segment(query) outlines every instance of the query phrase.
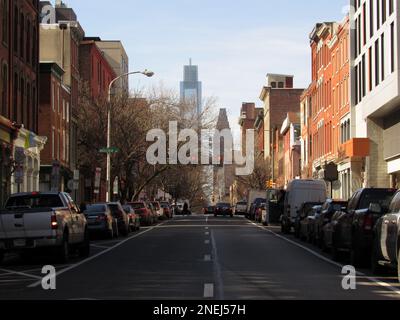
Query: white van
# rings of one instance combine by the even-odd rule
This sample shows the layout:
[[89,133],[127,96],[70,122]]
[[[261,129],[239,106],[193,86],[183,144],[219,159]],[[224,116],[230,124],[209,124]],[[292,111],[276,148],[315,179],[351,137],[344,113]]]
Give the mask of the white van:
[[282,233],[290,233],[293,226],[299,210],[302,204],[306,202],[325,202],[327,198],[327,187],[326,183],[322,180],[294,180],[289,183],[287,190],[284,205],[284,210],[283,215],[281,221]]

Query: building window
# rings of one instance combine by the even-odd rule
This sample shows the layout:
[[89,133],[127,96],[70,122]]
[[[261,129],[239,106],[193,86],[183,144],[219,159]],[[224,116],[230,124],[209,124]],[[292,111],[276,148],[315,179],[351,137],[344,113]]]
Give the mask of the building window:
[[395,70],[395,34],[394,23],[392,23],[391,26],[391,31],[390,29],[391,35],[391,68],[391,72],[392,74]]
[[369,0],[369,8],[370,12],[369,13],[370,19],[369,24],[370,22],[370,38],[372,38],[374,34],[374,0]]
[[20,55],[21,59],[24,59],[25,51],[25,18],[22,12],[21,11],[20,18],[20,36],[19,34],[20,40]]
[[276,88],[277,86],[276,82],[271,82],[271,86],[272,88]]
[[55,157],[55,130],[56,129],[52,128],[52,158],[54,161]]
[[383,82],[385,79],[385,36],[386,35],[382,34],[381,39],[381,78]]
[[380,67],[379,44],[379,40],[376,40],[375,43],[375,86],[378,86],[380,82]]
[[284,83],[283,82],[279,82],[278,84],[278,88],[284,88]]
[[25,82],[23,78],[21,78],[20,91],[20,105],[21,113],[20,111],[21,119],[21,120],[25,127],[27,126],[26,120],[26,116],[25,97]]
[[8,69],[7,64],[3,64],[2,68],[2,72],[1,79],[2,79],[1,86],[1,114],[7,118],[8,118]]
[[18,54],[18,18],[19,16],[18,9],[15,5],[14,10],[14,24],[13,28],[14,28],[13,32],[14,36],[13,47],[14,45],[14,53],[17,54]]
[[8,44],[9,28],[8,24],[9,14],[8,0],[3,0],[2,3],[2,30],[3,34],[2,35],[2,39],[3,43],[7,45]]
[[55,111],[55,85],[53,81],[51,84],[51,93],[52,103],[51,101],[52,106],[52,110]]

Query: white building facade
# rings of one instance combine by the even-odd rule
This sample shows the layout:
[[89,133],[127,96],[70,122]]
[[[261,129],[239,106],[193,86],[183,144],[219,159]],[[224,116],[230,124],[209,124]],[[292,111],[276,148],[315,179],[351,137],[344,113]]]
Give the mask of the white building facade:
[[352,87],[351,134],[353,138],[370,138],[370,156],[366,158],[361,174],[364,187],[400,187],[400,73],[399,66],[400,38],[399,25],[400,9],[398,0],[351,0],[352,9],[351,16],[351,83]]

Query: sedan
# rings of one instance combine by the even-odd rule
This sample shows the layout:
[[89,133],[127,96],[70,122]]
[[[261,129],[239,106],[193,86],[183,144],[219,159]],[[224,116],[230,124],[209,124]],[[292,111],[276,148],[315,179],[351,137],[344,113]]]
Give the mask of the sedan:
[[172,209],[169,203],[170,202],[163,201],[165,202],[160,202],[161,208],[163,209],[163,213],[164,217],[168,218],[166,219],[171,219],[172,217]]
[[300,239],[311,243],[315,239],[314,235],[315,231],[314,229],[316,220],[320,214],[322,206],[323,205],[316,205],[311,208],[310,207],[306,213],[306,217],[300,220],[300,233],[299,235]]
[[327,250],[325,236],[324,227],[331,222],[333,215],[338,211],[342,211],[346,210],[348,202],[346,201],[328,199],[323,205],[321,210],[321,214],[316,219],[314,228],[315,232],[314,233],[315,241],[320,248],[325,251]]
[[321,206],[322,204],[323,203],[315,202],[305,202],[307,203],[303,203],[299,210],[297,211],[297,215],[294,228],[295,232],[295,237],[299,239],[302,235],[304,238],[308,235],[307,234],[304,229],[303,231],[304,231],[301,235],[301,228],[305,228],[307,227],[303,224],[307,223],[301,221],[305,219],[312,214],[312,210],[314,206]]
[[113,216],[117,221],[119,234],[123,235],[124,236],[128,236],[129,234],[129,225],[128,216],[119,202],[114,202],[116,203],[107,203],[107,205],[111,212]]
[[203,210],[203,214],[206,215],[210,215],[215,213],[215,207],[213,206],[206,206],[208,207],[204,207]]
[[219,215],[228,216],[233,217],[233,211],[231,205],[228,203],[218,203],[215,210],[214,215],[216,217]]
[[153,214],[149,204],[143,201],[139,202],[133,202],[128,204],[135,210],[135,213],[139,214],[140,220],[140,224],[142,225],[146,225],[148,226],[153,224],[154,223]]
[[109,208],[104,204],[96,204],[92,205],[88,205],[84,213],[88,223],[88,229],[91,234],[96,234],[102,235],[108,238],[112,239],[118,235],[117,227],[113,216]]
[[124,205],[123,208],[127,215],[128,215],[129,223],[129,227],[131,232],[136,231],[140,229],[140,215],[136,213],[132,206],[128,205]]

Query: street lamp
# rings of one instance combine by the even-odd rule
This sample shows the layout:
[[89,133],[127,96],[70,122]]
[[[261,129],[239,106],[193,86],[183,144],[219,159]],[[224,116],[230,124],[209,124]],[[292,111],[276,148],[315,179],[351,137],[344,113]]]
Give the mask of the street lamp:
[[110,151],[111,145],[111,91],[113,86],[115,82],[124,77],[135,74],[142,74],[148,77],[154,76],[154,72],[150,71],[146,69],[146,70],[142,71],[138,71],[126,73],[119,76],[112,80],[109,85],[108,92],[108,99],[107,122],[107,167],[106,171],[107,171],[106,183],[107,187],[106,198],[106,202],[110,202],[111,188],[111,155]]

